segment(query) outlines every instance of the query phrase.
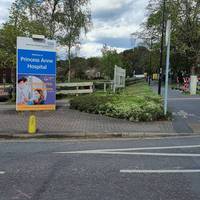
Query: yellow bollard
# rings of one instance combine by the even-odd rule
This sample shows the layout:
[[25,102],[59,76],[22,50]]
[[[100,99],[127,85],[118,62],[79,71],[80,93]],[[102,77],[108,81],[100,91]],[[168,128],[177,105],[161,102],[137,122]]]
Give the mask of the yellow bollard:
[[31,134],[35,134],[37,129],[36,116],[35,115],[31,115],[29,118],[28,129],[28,133]]
[[153,74],[153,80],[158,80],[158,74]]

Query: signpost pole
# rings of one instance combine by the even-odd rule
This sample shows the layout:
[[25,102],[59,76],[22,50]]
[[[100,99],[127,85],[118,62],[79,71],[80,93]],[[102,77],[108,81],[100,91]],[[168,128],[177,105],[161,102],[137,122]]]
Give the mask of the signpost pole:
[[114,72],[113,87],[113,92],[115,93],[117,88],[124,88],[125,86],[126,70],[122,68],[117,66],[118,65],[115,65]]
[[170,42],[171,26],[171,20],[168,20],[167,23],[166,38],[167,52],[166,67],[165,82],[165,89],[164,104],[164,113],[166,116],[167,112],[168,96],[168,81],[169,77],[168,79],[169,73],[170,57]]
[[114,73],[114,77],[113,90],[114,94],[116,91],[116,82],[117,76],[116,78],[117,74],[116,75],[117,71],[116,65],[115,64]]

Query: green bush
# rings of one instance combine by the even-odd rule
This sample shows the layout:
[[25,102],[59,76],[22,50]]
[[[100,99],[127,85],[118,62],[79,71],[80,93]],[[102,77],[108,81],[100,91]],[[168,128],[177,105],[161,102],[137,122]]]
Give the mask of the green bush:
[[111,98],[106,96],[98,96],[89,95],[85,96],[80,96],[76,97],[70,101],[70,108],[75,109],[86,112],[91,113],[99,114],[101,110],[104,110],[104,104],[105,106],[107,102],[111,101]]
[[136,121],[134,122],[145,121],[152,121],[164,119],[163,111],[162,100],[160,97],[143,97],[145,98],[139,97],[135,97],[133,102],[122,97],[113,95],[101,96],[89,95],[85,95],[87,96],[78,96],[71,100],[71,108],[90,113],[106,115],[107,116],[117,118],[126,119],[130,121]]
[[162,113],[164,113],[163,108],[163,101],[161,97],[154,93],[148,85],[144,82],[140,82],[131,86],[126,87],[126,89],[114,94],[110,92],[110,91],[106,93],[102,92],[97,92],[93,94],[89,95],[84,95],[76,97],[71,100],[71,108],[90,113],[105,115],[111,117],[125,119],[131,121],[137,122],[142,121],[149,121],[162,120],[167,118],[171,118],[169,113],[167,117]]

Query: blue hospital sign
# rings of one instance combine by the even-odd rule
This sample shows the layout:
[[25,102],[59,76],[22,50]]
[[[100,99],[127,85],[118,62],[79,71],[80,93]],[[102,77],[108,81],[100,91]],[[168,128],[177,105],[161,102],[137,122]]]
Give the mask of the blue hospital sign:
[[56,92],[56,45],[55,41],[49,40],[43,39],[45,40],[35,40],[31,38],[18,37],[17,40],[17,89],[16,108],[18,111],[31,110],[55,110]]
[[18,73],[23,74],[46,74],[55,75],[56,73],[56,66],[55,68],[56,62],[56,53],[54,52],[39,51],[33,50],[27,50],[19,49],[18,52],[18,66],[20,66],[18,69]]

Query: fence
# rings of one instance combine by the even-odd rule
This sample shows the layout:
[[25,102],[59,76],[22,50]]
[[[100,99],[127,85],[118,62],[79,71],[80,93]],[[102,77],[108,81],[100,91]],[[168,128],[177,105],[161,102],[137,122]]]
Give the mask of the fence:
[[95,81],[94,84],[94,89],[97,90],[95,89],[99,90],[97,89],[103,89],[105,93],[109,87],[109,89],[112,89],[113,87],[113,81]]
[[1,85],[0,83],[0,101],[5,101],[12,97],[12,91],[13,93],[12,85]]
[[130,79],[126,79],[126,86],[132,85],[137,83],[142,82],[146,79],[143,78],[128,78]]
[[77,83],[58,83],[57,86],[57,90],[56,94],[84,94],[93,93],[93,82],[81,82]]

